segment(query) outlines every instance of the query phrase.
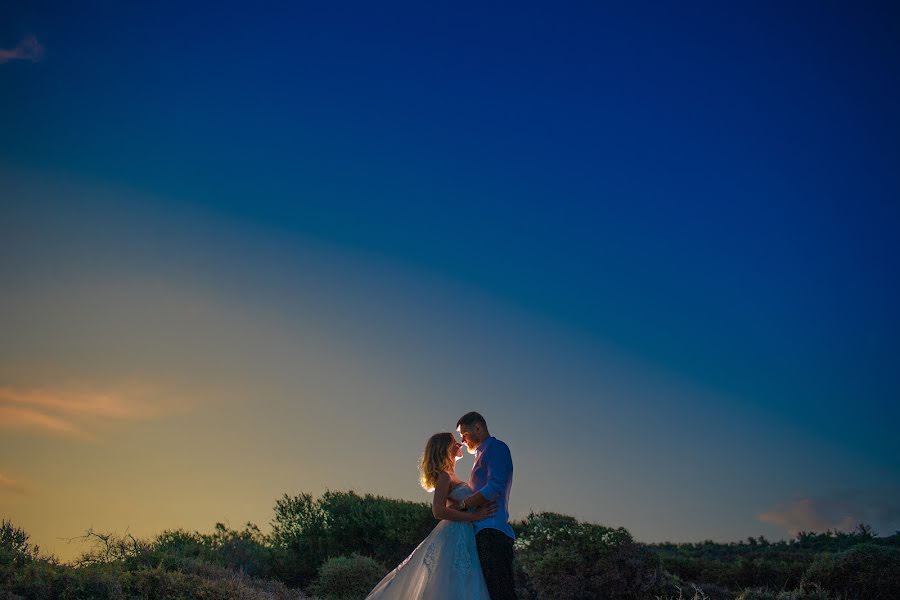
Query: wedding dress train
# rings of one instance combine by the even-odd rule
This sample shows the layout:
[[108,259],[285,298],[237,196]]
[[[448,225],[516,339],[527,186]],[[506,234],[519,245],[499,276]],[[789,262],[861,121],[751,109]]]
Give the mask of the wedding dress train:
[[[371,591],[365,600],[489,600],[489,595],[480,566],[472,523],[466,522],[441,520],[434,529],[399,566],[392,571]],[[451,499],[459,501],[473,494],[470,487],[463,483],[454,488],[449,495]]]

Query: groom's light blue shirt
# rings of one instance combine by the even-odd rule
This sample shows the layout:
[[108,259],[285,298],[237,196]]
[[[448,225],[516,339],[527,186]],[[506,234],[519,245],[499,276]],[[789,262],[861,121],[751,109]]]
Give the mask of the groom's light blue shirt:
[[476,452],[476,460],[471,474],[470,485],[475,492],[480,492],[484,498],[497,503],[497,511],[493,516],[474,523],[475,534],[484,529],[491,528],[499,530],[514,540],[516,536],[508,522],[509,518],[508,504],[512,483],[513,467],[510,450],[505,443],[491,436],[481,443]]

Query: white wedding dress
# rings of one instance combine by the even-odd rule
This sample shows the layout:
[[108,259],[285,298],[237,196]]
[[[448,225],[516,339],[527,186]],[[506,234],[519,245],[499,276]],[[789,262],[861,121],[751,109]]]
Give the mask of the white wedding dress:
[[[441,520],[434,529],[399,566],[385,576],[371,592],[365,600],[489,600],[489,595],[482,572],[477,552],[473,525],[469,522]],[[450,498],[457,501],[464,499],[473,493],[467,484],[462,483],[450,491]]]

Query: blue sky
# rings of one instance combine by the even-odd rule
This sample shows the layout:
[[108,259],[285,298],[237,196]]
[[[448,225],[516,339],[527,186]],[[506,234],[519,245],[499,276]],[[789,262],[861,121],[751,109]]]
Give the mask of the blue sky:
[[[513,513],[549,509],[631,529],[640,540],[730,538],[871,521],[884,532],[900,526],[896,501],[900,447],[896,441],[900,280],[898,13],[890,4],[694,5],[566,6],[337,5],[128,7],[90,3],[64,8],[38,4],[4,7],[0,28],[0,196],[5,336],[0,404],[6,418],[0,472],[9,490],[0,502],[27,524],[45,523],[34,498],[54,491],[81,498],[51,467],[53,452],[113,443],[107,429],[118,418],[148,430],[145,447],[126,435],[146,479],[161,478],[151,436],[183,432],[171,455],[191,451],[191,440],[252,430],[254,443],[232,459],[268,478],[239,504],[193,495],[191,516],[174,512],[154,525],[206,528],[223,514],[265,522],[279,493],[342,486],[414,499],[422,496],[408,467],[432,429],[451,428],[459,413],[480,408],[518,457]],[[373,457],[335,450],[313,470],[297,435],[279,415],[309,416],[304,432],[321,443],[351,433]],[[39,535],[66,535],[95,517],[85,505]],[[109,528],[150,522],[124,498]],[[268,467],[275,447],[292,475]],[[114,388],[122,405],[91,403]],[[14,450],[28,443],[36,457],[23,463]],[[102,454],[83,459],[103,474]],[[211,455],[204,469],[227,469]],[[223,418],[215,430],[204,417]]]

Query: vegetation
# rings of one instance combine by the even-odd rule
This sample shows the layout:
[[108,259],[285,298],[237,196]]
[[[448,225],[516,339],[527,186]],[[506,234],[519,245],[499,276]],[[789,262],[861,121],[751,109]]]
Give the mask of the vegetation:
[[631,598],[644,598],[661,589],[663,578],[659,557],[645,546],[635,542],[624,528],[613,529],[594,524],[580,523],[574,518],[553,513],[530,514],[518,530],[516,547],[519,596],[524,600],[540,598],[568,599],[587,598],[606,598],[611,600]]
[[324,600],[357,600],[366,596],[384,576],[388,569],[370,557],[354,554],[348,557],[340,557],[328,559],[320,568],[318,579],[311,589],[314,594]]
[[660,555],[664,571],[684,581],[714,585],[730,592],[747,591],[758,594],[795,594],[787,600],[798,598],[900,598],[900,534],[878,538],[869,526],[861,524],[854,532],[829,531],[822,533],[800,532],[795,540],[771,542],[762,537],[731,544],[722,544],[709,541],[692,544],[658,544],[649,546]]
[[257,577],[249,573],[268,552],[255,526],[241,532],[229,530],[219,523],[213,534],[165,532],[151,541],[139,540],[130,535],[100,534],[88,530],[86,537],[93,542],[93,548],[70,565],[61,564],[55,558],[40,556],[37,548],[30,546],[25,532],[4,519],[0,528],[0,597],[11,600],[26,599],[125,599],[202,598],[206,600],[299,600],[306,597],[298,590],[289,588],[281,582]]
[[358,554],[370,557],[381,564],[396,566],[424,539],[437,523],[432,515],[430,504],[395,500],[371,495],[360,496],[352,492],[327,492],[315,501],[308,493],[292,497],[286,495],[276,502],[270,544],[275,556],[274,575],[289,585],[306,588],[314,582],[322,565],[330,558]]
[[[166,531],[149,540],[88,530],[85,537],[93,546],[71,564],[63,564],[30,543],[27,533],[4,519],[0,528],[0,599],[57,599],[184,598],[260,600],[294,600],[312,596],[332,600],[360,598],[418,545],[436,524],[428,505],[348,492],[327,492],[317,499],[307,494],[281,497],[275,505],[271,534],[264,534],[252,523],[237,531],[218,523],[211,533]],[[900,598],[900,534],[880,538],[865,524],[853,532],[800,533],[795,540],[771,542],[759,537],[736,543],[640,544],[625,529],[580,522],[563,514],[539,513],[513,524],[517,534],[515,570],[521,600],[598,598],[672,600],[832,600]]]

